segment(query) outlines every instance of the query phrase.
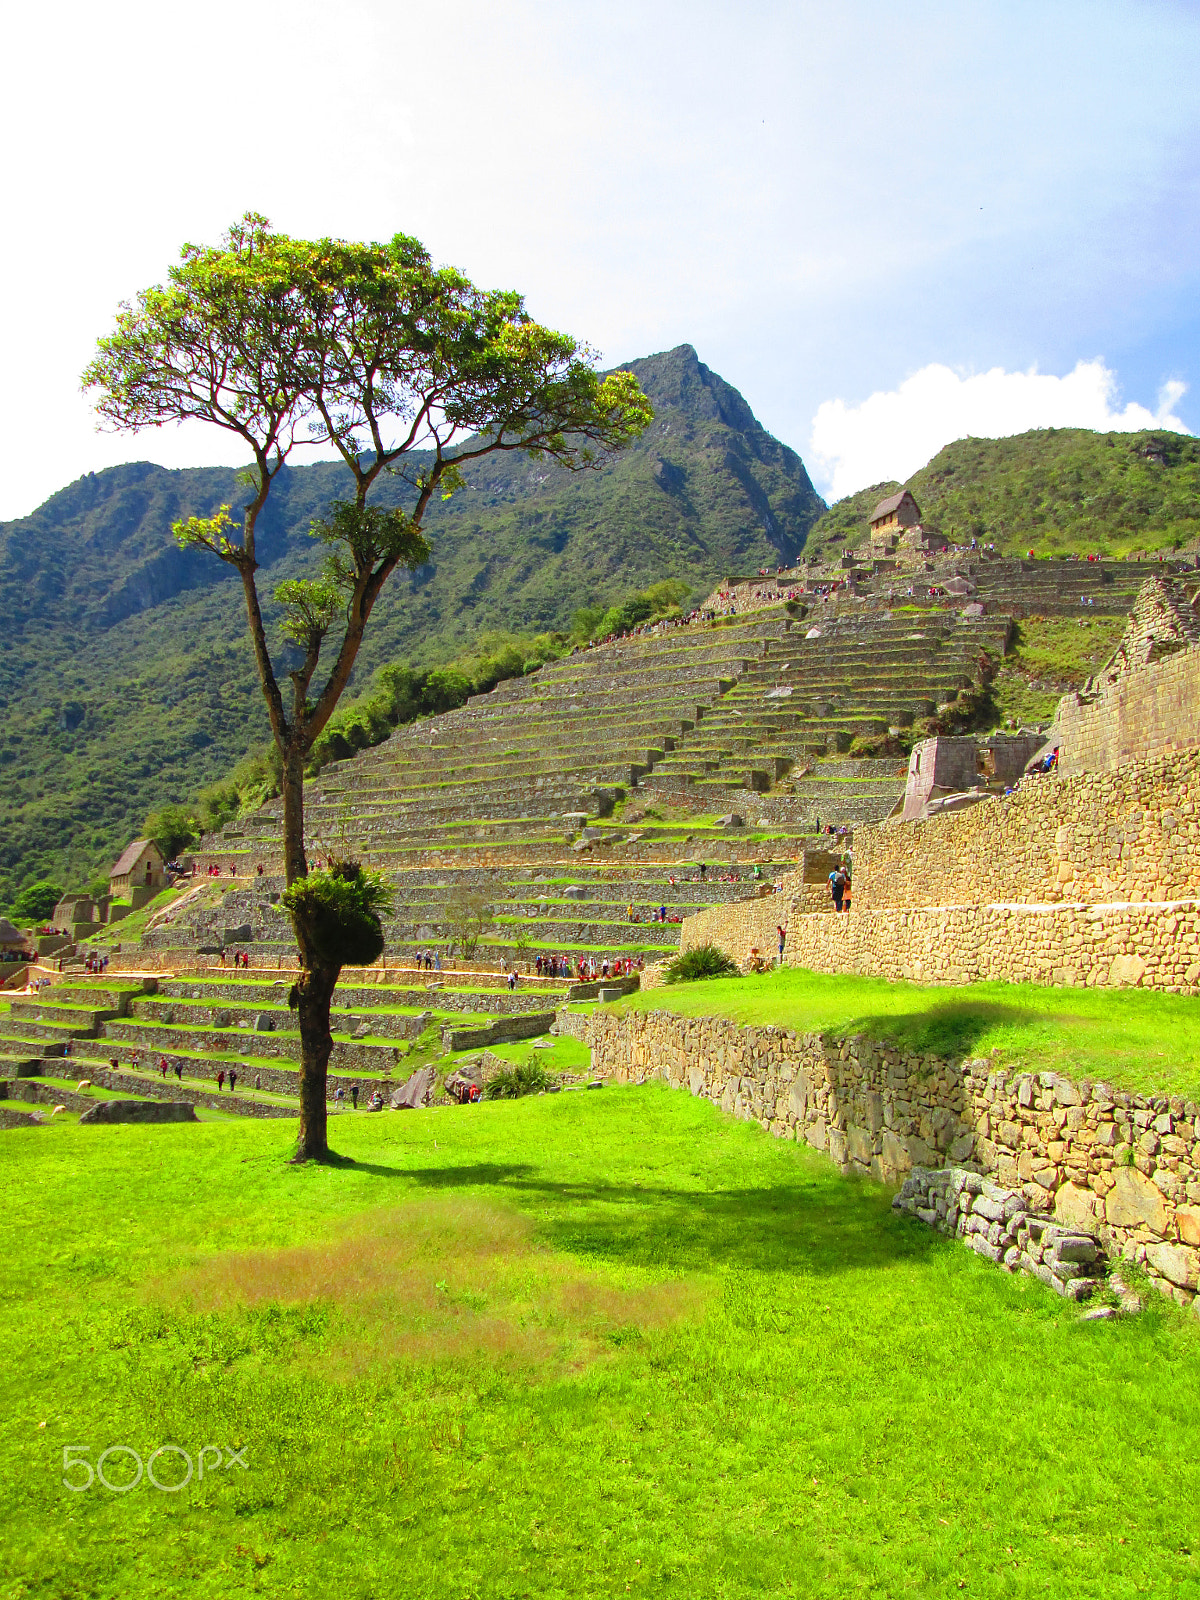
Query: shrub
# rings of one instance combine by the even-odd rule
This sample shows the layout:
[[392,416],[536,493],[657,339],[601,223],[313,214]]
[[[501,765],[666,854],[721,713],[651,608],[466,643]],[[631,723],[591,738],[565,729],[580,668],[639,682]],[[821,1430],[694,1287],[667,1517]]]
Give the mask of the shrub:
[[498,1070],[484,1087],[484,1099],[517,1098],[544,1090],[550,1086],[552,1079],[542,1063],[531,1053],[524,1061],[511,1067]]
[[715,978],[740,976],[738,966],[716,945],[707,944],[692,949],[674,958],[666,967],[665,982],[669,984]]

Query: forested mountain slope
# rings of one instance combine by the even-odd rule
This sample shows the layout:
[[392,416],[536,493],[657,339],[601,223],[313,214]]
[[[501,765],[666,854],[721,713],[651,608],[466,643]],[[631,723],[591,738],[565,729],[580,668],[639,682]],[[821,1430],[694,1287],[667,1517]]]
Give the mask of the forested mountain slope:
[[[1200,538],[1200,439],[1163,431],[1099,434],[1088,430],[1051,428],[1000,439],[966,438],[949,444],[907,481],[921,508],[925,525],[939,530],[950,543],[988,542],[1007,555],[1023,554],[1031,547],[1040,555],[1074,552],[1121,556],[1133,551],[1179,550]],[[836,502],[811,530],[807,554],[836,554],[867,539],[869,514],[881,498],[898,490],[901,484],[888,480]]]
[[[232,572],[201,552],[178,550],[170,535],[173,520],[240,502],[237,474],[224,468],[170,471],[142,463],[89,475],[59,492],[29,517],[0,526],[0,905],[20,883],[47,873],[78,883],[106,864],[156,803],[188,797],[269,734],[247,638],[240,585]],[[355,684],[384,660],[436,661],[451,656],[485,629],[543,630],[565,625],[578,606],[609,601],[664,577],[684,578],[698,596],[726,575],[794,558],[823,507],[798,456],[762,430],[742,396],[683,347],[629,364],[653,402],[656,420],[637,444],[602,470],[573,475],[522,456],[489,457],[469,474],[467,487],[426,520],[433,560],[417,574],[396,576],[375,610]],[[286,468],[259,523],[260,593],[313,566],[318,555],[306,529],[333,497],[348,492],[349,475],[335,463]],[[400,501],[401,485],[385,478],[378,499]]]

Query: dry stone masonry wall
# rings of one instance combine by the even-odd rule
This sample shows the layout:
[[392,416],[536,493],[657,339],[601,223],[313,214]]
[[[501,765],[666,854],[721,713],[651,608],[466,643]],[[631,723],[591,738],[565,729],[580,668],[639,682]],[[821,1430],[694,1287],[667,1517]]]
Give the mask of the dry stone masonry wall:
[[772,953],[778,924],[786,927],[785,963],[810,969],[942,983],[961,983],[989,979],[1064,985],[1153,987],[1175,992],[1195,992],[1200,979],[1200,750],[1190,749],[1131,764],[1115,772],[1030,780],[1015,794],[922,822],[856,829],[853,912],[842,917],[804,911],[809,891],[800,873],[785,876],[781,894],[764,901],[709,908],[683,924],[681,949],[713,941],[743,965],[753,948]]
[[939,1232],[961,1239],[970,1248],[992,1262],[1033,1275],[1067,1300],[1087,1299],[1104,1281],[1106,1264],[1101,1246],[1090,1232],[1061,1226],[1030,1211],[1028,1201],[1022,1192],[1003,1188],[968,1168],[917,1169],[907,1178],[893,1202],[893,1209],[913,1215]]
[[[1177,1098],[1150,1098],[1055,1074],[1008,1071],[983,1058],[954,1062],[853,1036],[802,1035],[786,1029],[743,1027],[723,1018],[688,1018],[662,1012],[594,1013],[590,1032],[593,1072],[626,1083],[659,1077],[769,1131],[828,1153],[840,1168],[901,1186],[915,1169],[966,1168],[1019,1195],[1026,1217],[1044,1218],[1071,1234],[1093,1234],[1107,1254],[1136,1260],[1181,1305],[1193,1304],[1200,1281],[1200,1106]],[[1037,1256],[1019,1232],[1004,1245]]]

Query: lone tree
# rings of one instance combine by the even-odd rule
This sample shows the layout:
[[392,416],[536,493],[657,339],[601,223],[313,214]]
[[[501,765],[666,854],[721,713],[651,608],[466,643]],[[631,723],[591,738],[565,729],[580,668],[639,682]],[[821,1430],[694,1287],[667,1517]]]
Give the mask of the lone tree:
[[[523,451],[573,470],[596,466],[639,434],[653,417],[650,405],[630,372],[599,375],[592,350],[531,320],[516,292],[480,290],[453,268],[435,268],[421,243],[401,234],[386,243],[296,240],[272,231],[266,218],[248,212],[217,248],[186,244],[167,281],[119,307],[115,326],[82,376],[104,425],[123,432],[198,418],[241,438],[251,455],[246,505],[174,525],[180,544],[205,548],[240,574],[259,676],[282,766],[285,903],[296,933],[302,969],[294,993],[301,1038],[300,1156],[320,1159],[328,1155],[326,1105],[330,1001],[343,963],[375,959],[383,945],[380,915],[389,900],[382,880],[348,860],[310,875],[305,855],[303,777],[306,759],[349,681],[372,609],[394,569],[421,565],[430,554],[421,526],[434,496],[449,498],[471,461],[499,451]],[[326,548],[320,576],[281,582],[273,590],[292,658],[290,703],[272,660],[257,587],[256,528],[276,477],[297,448],[333,446],[348,468],[353,493],[333,503],[311,531]],[[397,476],[408,491],[408,507],[384,508],[369,499],[383,473]],[[321,654],[330,634],[337,647],[322,687],[313,686]]]

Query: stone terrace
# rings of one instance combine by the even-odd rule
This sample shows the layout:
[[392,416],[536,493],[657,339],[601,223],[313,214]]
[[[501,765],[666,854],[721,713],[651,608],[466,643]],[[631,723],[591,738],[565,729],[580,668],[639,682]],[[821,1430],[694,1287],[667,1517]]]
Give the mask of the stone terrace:
[[[386,929],[388,961],[405,961],[432,943],[445,947],[463,894],[481,894],[494,910],[476,958],[528,967],[539,953],[632,955],[652,962],[675,948],[681,919],[783,877],[821,821],[853,824],[883,818],[903,790],[901,762],[857,753],[855,742],[901,733],[933,716],[953,719],[958,698],[982,687],[1003,654],[1011,624],[1009,608],[966,617],[962,604],[896,595],[896,573],[883,572],[832,595],[768,603],[708,622],[662,626],[567,657],[473,699],[460,710],[405,726],[379,747],[326,769],[306,790],[310,856],[348,850],[388,875],[396,905]],[[295,957],[290,929],[279,908],[279,802],[204,842],[198,858],[237,875],[237,889],[145,937],[146,956],[164,966],[194,959],[198,949],[236,943],[259,965],[285,970]],[[973,562],[966,564],[980,593],[1014,594],[1012,609],[1062,610],[1088,591],[1124,610],[1142,569],[1132,563]],[[721,827],[716,818],[736,811],[747,826]]]

